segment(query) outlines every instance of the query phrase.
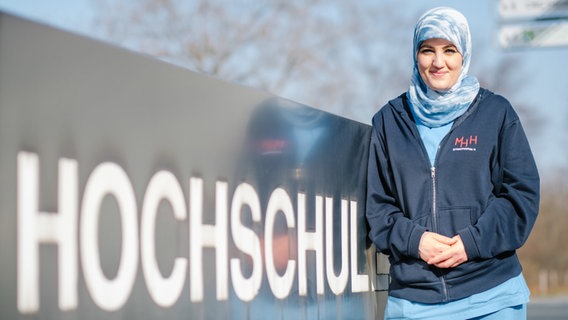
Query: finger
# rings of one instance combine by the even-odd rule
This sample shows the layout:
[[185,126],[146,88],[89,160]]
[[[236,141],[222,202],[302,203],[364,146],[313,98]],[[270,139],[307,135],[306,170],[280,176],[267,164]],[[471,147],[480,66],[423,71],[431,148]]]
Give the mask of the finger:
[[428,262],[431,264],[437,265],[440,264],[447,268],[459,262],[459,263],[463,262],[463,255],[459,247],[455,246],[450,246],[445,250],[437,254],[430,258]]
[[434,264],[433,265],[441,269],[444,269],[451,268],[453,264],[454,263],[449,261],[446,261],[442,262]]
[[433,265],[439,268],[453,268],[461,264],[462,263],[460,260],[453,256],[450,257],[444,260],[438,261],[433,261]]
[[454,268],[458,266],[467,261],[466,256],[457,251],[452,250],[452,253],[446,252],[437,256],[429,261],[429,263],[437,267],[442,268]]
[[438,254],[432,257],[427,261],[428,263],[429,264],[438,266],[438,265],[443,263],[447,261],[452,258],[452,254],[449,254],[448,251],[444,251],[444,252]]
[[433,234],[432,238],[436,240],[436,241],[447,245],[451,245],[455,244],[458,240],[455,238],[451,238],[438,234]]

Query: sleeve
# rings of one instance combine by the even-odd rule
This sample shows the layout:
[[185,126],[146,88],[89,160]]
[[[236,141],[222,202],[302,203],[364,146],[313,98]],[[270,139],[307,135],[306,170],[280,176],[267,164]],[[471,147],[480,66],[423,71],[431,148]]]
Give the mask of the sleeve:
[[367,187],[366,216],[369,226],[369,237],[379,251],[390,256],[396,260],[400,260],[402,256],[410,256],[419,259],[418,246],[422,235],[427,229],[414,223],[403,214],[398,203],[392,178],[390,174],[391,170],[389,166],[388,156],[384,144],[378,135],[376,126],[374,122],[371,137],[367,175]]
[[527,239],[537,218],[539,205],[540,180],[535,162],[527,139],[519,119],[517,118],[503,128],[499,144],[499,160],[497,178],[493,181],[495,198],[491,201],[476,223],[458,232],[464,244],[469,259],[484,258],[491,258],[503,253],[513,251],[521,247]]

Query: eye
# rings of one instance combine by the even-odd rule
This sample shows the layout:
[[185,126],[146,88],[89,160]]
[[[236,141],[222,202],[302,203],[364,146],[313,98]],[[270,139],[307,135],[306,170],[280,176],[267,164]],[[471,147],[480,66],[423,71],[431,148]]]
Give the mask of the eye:
[[421,54],[432,53],[435,51],[431,48],[427,47],[422,47],[424,48],[420,48],[419,53]]
[[450,48],[446,48],[445,51],[446,53],[453,54],[458,53],[457,49],[454,47],[448,47]]

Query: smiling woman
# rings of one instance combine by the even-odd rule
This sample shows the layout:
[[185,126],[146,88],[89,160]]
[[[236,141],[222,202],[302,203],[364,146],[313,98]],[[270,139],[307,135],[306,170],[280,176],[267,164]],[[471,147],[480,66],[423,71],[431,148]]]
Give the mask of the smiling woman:
[[385,319],[525,319],[529,293],[516,252],[528,238],[538,214],[539,200],[539,178],[532,154],[518,116],[506,99],[480,87],[477,78],[468,75],[471,52],[471,39],[467,19],[455,9],[442,7],[429,10],[417,22],[414,35],[414,70],[409,90],[384,106],[374,116],[368,167],[366,213],[370,228],[369,236],[380,251],[389,256],[391,280]]
[[[408,94],[413,115],[419,121],[429,127],[441,127],[464,113],[478,93],[479,89],[479,83],[476,77],[468,75],[471,58],[472,48],[471,36],[466,18],[460,13],[456,11],[434,11],[423,15],[416,25],[413,41],[414,54],[414,69]],[[456,81],[449,81],[441,87],[433,86],[430,82],[431,76],[423,77],[427,73],[433,71],[444,72],[450,70],[450,65],[440,66],[441,60],[441,53],[432,50],[433,41],[439,41],[446,40],[445,45],[449,45],[458,52],[460,63],[456,65],[457,61],[451,63],[452,70],[459,69],[451,78],[457,76]],[[430,51],[433,51],[433,56],[440,60],[436,61],[424,59]],[[424,45],[428,45],[426,52],[420,50]],[[445,47],[440,42],[435,45],[441,45],[441,49]],[[448,63],[447,58],[443,62]],[[446,53],[452,55],[451,51]]]

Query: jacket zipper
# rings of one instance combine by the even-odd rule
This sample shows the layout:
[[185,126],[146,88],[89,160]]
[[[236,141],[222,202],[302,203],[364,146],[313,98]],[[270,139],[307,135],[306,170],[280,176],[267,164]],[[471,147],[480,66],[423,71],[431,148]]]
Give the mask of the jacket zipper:
[[436,185],[436,170],[435,166],[432,166],[431,169],[432,189],[432,207],[433,227],[436,233],[437,231],[438,233],[437,219],[436,210],[437,212],[436,202],[437,204]]
[[[436,167],[432,165],[431,169],[432,189],[432,209],[433,227],[436,233],[437,231],[438,233],[437,214],[437,203],[436,180]],[[442,286],[443,294],[443,298],[444,302],[449,300],[447,286],[444,276],[442,275],[440,278]]]

